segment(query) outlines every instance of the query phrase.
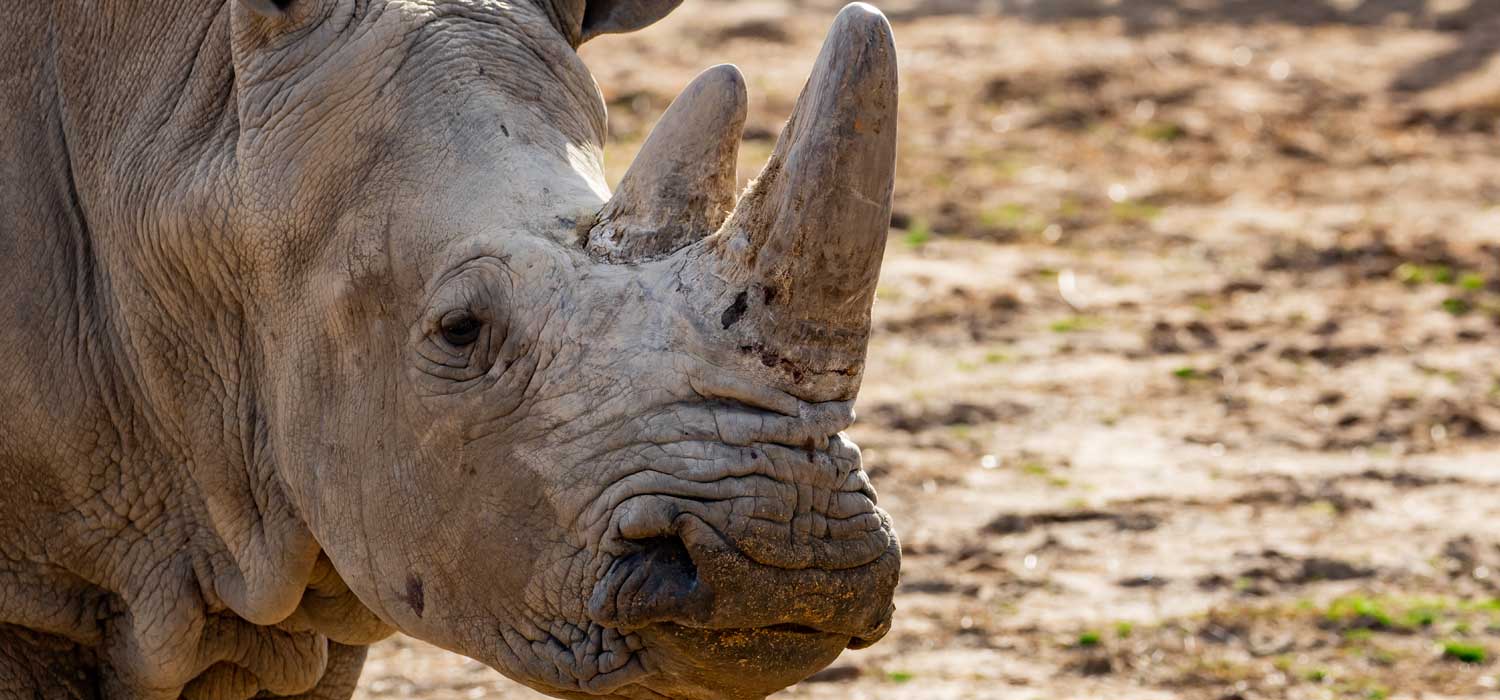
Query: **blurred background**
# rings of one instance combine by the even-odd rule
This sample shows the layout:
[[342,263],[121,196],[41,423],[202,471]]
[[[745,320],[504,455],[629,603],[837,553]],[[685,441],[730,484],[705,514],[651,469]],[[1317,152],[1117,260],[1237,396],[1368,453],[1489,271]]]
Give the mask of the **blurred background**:
[[[1500,327],[1500,2],[1487,0],[876,0],[895,25],[901,72],[901,144],[895,208],[855,438],[906,545],[894,632],[777,698],[1021,699],[1500,698]],[[693,0],[647,32],[595,40],[582,50],[610,105],[610,176],[617,179],[668,102],[703,67],[733,61],[745,72],[752,95],[740,176],[750,179],[765,160],[841,0]],[[539,698],[476,663],[400,637],[373,649],[358,698]]]

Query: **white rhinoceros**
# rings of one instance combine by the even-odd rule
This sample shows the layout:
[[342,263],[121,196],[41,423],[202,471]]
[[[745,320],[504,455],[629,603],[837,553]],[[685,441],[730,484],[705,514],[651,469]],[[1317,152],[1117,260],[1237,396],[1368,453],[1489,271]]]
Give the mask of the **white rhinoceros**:
[[887,630],[901,554],[844,428],[851,422],[889,214],[895,144],[896,76],[890,27],[876,10],[855,4],[842,11],[769,164],[743,197],[734,196],[734,163],[747,97],[734,67],[708,69],[673,104],[612,197],[600,167],[606,109],[575,48],[596,35],[638,29],[668,13],[680,0],[17,0],[0,7],[0,698],[227,699],[279,696],[348,698],[369,644],[397,630],[480,660],[529,686],[560,697],[761,698]]

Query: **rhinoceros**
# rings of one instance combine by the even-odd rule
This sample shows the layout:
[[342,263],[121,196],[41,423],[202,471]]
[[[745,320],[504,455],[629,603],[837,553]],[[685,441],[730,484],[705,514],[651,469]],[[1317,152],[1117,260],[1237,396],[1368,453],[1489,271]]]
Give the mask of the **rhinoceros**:
[[398,631],[475,659],[557,698],[764,698],[889,630],[901,548],[845,430],[864,369],[872,306],[889,220],[895,155],[897,80],[891,28],[877,10],[857,3],[840,12],[766,167],[740,194],[734,169],[748,101],[741,73],[727,65],[700,74],[669,107],[612,194],[602,168],[606,103],[575,50],[592,37],[644,28],[682,0],[61,0],[4,3],[0,17],[0,519],[0,697],[221,700],[260,697],[349,698],[370,644]]

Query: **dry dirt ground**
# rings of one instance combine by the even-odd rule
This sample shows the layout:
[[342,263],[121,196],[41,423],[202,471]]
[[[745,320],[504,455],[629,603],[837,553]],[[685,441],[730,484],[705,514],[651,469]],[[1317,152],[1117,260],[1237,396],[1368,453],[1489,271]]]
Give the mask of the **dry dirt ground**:
[[[906,562],[894,632],[778,698],[1500,698],[1500,272],[1500,2],[1433,1],[905,0],[885,6],[896,28],[903,86],[897,202],[856,438],[905,542]],[[647,33],[596,40],[583,51],[611,103],[611,171],[618,177],[656,116],[693,74],[714,62],[738,63],[753,94],[741,175],[754,176],[801,85],[837,3],[694,1]],[[399,637],[374,649],[359,698],[540,698],[472,662]]]

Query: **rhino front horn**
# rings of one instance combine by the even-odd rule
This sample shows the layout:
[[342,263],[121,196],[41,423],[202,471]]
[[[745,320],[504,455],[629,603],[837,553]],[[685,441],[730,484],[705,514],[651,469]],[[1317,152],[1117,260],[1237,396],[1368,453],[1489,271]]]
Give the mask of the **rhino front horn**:
[[715,240],[723,266],[721,275],[743,288],[736,329],[745,343],[755,343],[766,366],[782,367],[799,384],[821,385],[820,395],[851,398],[858,387],[868,339],[871,309],[889,225],[896,150],[897,78],[894,42],[886,17],[868,4],[847,5],[835,20],[813,70],[765,168]]
[[588,251],[614,262],[640,261],[664,255],[716,231],[734,206],[737,154],[746,114],[747,97],[744,79],[737,68],[728,64],[712,67],[695,78],[667,109],[625,174],[617,191],[601,210],[587,240]]

